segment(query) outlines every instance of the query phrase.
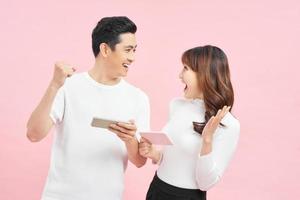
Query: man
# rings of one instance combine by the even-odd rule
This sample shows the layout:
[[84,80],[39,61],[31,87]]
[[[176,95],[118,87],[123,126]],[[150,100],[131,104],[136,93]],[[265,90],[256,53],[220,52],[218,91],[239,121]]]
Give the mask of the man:
[[[32,114],[27,125],[27,136],[31,142],[41,141],[48,133],[54,124],[56,129],[56,135],[52,150],[51,163],[47,180],[41,200],[122,200],[124,172],[126,168],[128,159],[136,166],[141,168],[147,160],[138,154],[137,130],[149,130],[149,119],[150,111],[148,98],[144,92],[121,79],[126,76],[131,64],[135,60],[136,42],[135,33],[137,29],[135,24],[126,17],[106,17],[99,21],[92,34],[92,46],[95,57],[95,66],[85,73],[74,74],[75,69],[63,63],[56,62],[53,78],[43,98]],[[128,123],[120,123],[113,125],[109,129],[96,128],[91,126],[91,122],[94,117],[114,120]]]

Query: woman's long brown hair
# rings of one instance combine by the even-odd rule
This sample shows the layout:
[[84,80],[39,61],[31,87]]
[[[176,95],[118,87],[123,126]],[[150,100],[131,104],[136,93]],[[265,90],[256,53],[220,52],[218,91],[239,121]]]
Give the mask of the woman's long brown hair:
[[[227,57],[223,51],[219,48],[211,45],[206,45],[208,46],[196,47],[188,50],[183,53],[182,58],[182,63],[183,63],[190,67],[193,71],[197,73],[198,82],[202,93],[205,106],[205,122],[193,122],[194,130],[200,134],[201,134],[206,124],[210,118],[216,114],[218,110],[223,108],[223,106],[231,106],[230,110],[232,109],[234,101],[234,94],[232,86],[230,79],[230,73],[228,61]],[[223,124],[220,125],[224,126]]]

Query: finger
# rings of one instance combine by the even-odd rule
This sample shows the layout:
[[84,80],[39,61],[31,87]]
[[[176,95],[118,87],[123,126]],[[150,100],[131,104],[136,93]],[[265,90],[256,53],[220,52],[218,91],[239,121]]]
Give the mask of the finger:
[[125,132],[124,133],[129,131],[124,128],[116,124],[111,124],[110,127],[121,132]]
[[212,132],[214,131],[219,124],[220,123],[220,119],[218,117],[214,117],[211,122],[210,127],[209,127]]
[[229,106],[224,106],[221,113],[221,116],[224,116],[228,107]]
[[131,138],[133,137],[129,135],[114,129],[110,128],[109,129],[109,130],[117,135],[118,137],[123,138]]
[[141,144],[139,144],[139,148],[149,148],[150,146],[145,143]]
[[224,106],[222,109],[218,110],[216,117],[218,121],[213,122],[215,123],[220,123],[222,119],[225,114],[225,112],[227,108],[227,106]]
[[221,117],[221,121],[224,117],[229,111],[231,107],[230,106],[226,106],[223,111]]
[[67,76],[68,77],[72,76],[73,75],[75,71],[72,69],[74,68],[66,67],[64,68],[64,72]]
[[216,116],[212,116],[207,123],[207,126],[210,127],[211,126],[213,121],[214,121],[215,117]]
[[116,130],[111,128],[108,128],[108,130],[116,134],[119,134],[119,131]]
[[150,141],[143,137],[141,137],[141,141],[145,143],[149,143],[147,144],[152,145],[152,143]]
[[132,124],[135,124],[135,120],[133,119],[132,119],[128,121]]
[[224,107],[221,109],[219,109],[216,115],[216,118],[220,118],[224,109]]
[[141,150],[145,151],[151,149],[148,147],[142,147]]
[[143,151],[139,152],[140,154],[141,155],[145,157],[147,156],[147,153]]
[[216,117],[219,116],[222,111],[222,109],[219,109],[217,112],[216,116],[215,114]]
[[211,128],[210,129],[212,121],[214,118],[214,117],[213,115],[208,121],[205,126],[202,132],[203,135],[205,133],[208,132]]
[[230,111],[231,107],[232,106],[228,106],[225,112],[224,116]]
[[143,149],[141,150],[142,154],[147,155],[149,152],[149,150],[147,149]]
[[223,118],[226,114],[227,108],[229,107],[225,106],[221,109],[223,110],[219,110],[218,113],[217,117],[216,117],[212,123],[212,130],[213,130],[215,131],[221,122]]
[[149,148],[143,147],[139,147],[140,152],[141,151],[144,151]]
[[142,148],[146,147],[146,143],[139,143],[139,148]]
[[147,148],[151,148],[151,145],[147,143],[146,142],[144,147]]
[[136,126],[134,124],[128,123],[118,122],[117,125],[126,129],[131,130],[136,130]]
[[117,136],[121,138],[123,138],[126,139],[124,138],[128,139],[132,139],[133,137],[128,135],[121,132],[117,132]]
[[141,136],[140,143],[145,143],[146,141],[146,139],[142,137]]

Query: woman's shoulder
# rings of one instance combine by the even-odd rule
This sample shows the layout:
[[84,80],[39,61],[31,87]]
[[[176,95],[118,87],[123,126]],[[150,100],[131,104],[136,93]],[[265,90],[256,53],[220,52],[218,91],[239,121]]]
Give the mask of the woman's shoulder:
[[171,110],[177,107],[185,104],[186,102],[186,100],[184,98],[180,97],[176,97],[174,98],[170,101],[170,102],[169,106]]
[[230,112],[228,112],[224,117],[221,122],[222,123],[227,127],[231,129],[233,129],[237,131],[238,133],[240,130],[240,123],[238,119]]
[[185,99],[181,97],[177,97],[173,98],[170,102],[170,105],[175,104],[183,104],[185,101]]

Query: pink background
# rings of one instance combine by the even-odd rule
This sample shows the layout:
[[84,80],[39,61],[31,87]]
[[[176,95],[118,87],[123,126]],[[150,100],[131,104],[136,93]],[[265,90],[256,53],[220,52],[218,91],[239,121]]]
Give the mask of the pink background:
[[[299,49],[300,41],[300,1],[295,0],[275,1],[266,1],[254,0],[246,2],[237,1],[152,1],[148,3],[144,1],[60,1],[12,1],[1,1],[0,12],[1,35],[0,40],[1,47],[0,112],[1,137],[0,142],[0,200],[36,200],[40,197],[48,171],[52,134],[40,143],[30,143],[25,136],[25,128],[28,117],[41,98],[52,75],[53,63],[57,60],[64,60],[77,66],[80,71],[87,71],[93,64],[90,34],[97,21],[103,16],[128,15],[138,26],[137,38],[138,42],[137,60],[130,69],[128,80],[143,89],[150,96],[152,111],[152,129],[158,130],[166,123],[169,101],[176,96],[181,96],[184,87],[178,79],[178,74],[181,69],[180,56],[184,50],[198,45],[213,44],[222,48],[228,54],[236,96],[234,112],[241,122],[241,135],[238,149],[231,164],[223,178],[208,194],[209,199],[240,199],[244,200],[263,199],[297,199],[300,194],[300,141],[299,123],[300,101],[299,75],[300,69]],[[137,169],[130,165],[126,174],[126,183],[125,200],[138,200],[143,199],[156,167],[149,162],[144,168]]]

